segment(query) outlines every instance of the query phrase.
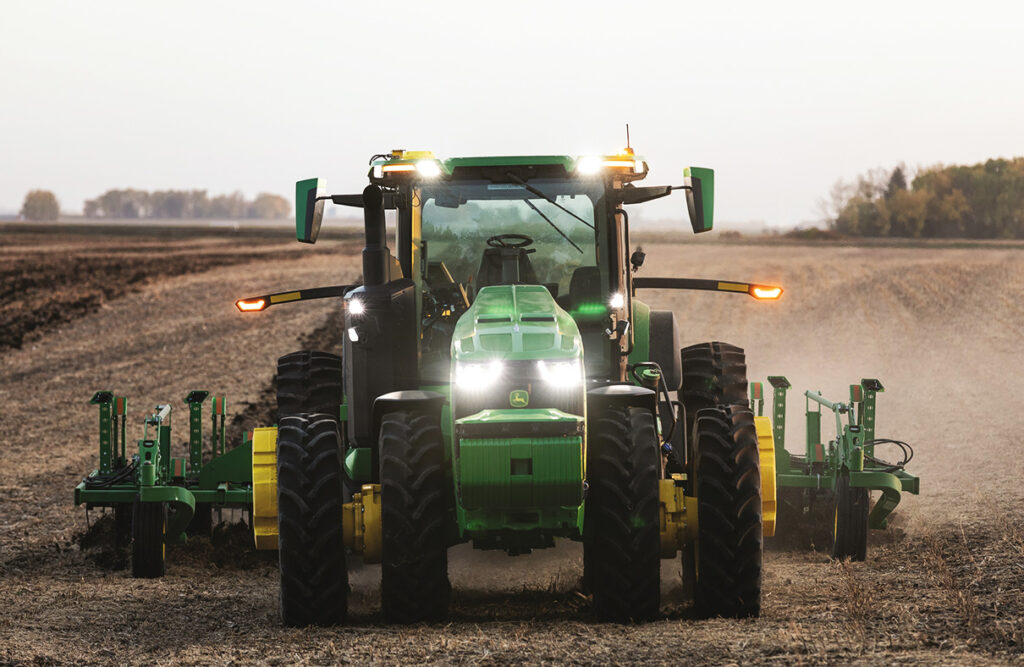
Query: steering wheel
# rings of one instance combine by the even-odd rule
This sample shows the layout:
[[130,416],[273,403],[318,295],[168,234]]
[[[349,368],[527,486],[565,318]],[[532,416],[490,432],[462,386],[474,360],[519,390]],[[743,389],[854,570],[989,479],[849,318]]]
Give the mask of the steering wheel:
[[486,240],[487,245],[493,248],[521,248],[533,244],[534,240],[527,235],[510,233],[492,236]]

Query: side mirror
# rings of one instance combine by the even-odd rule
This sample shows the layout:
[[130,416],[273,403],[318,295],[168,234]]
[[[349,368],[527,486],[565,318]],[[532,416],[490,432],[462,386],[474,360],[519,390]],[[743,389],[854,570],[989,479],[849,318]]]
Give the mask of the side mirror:
[[318,236],[323,216],[324,200],[318,198],[324,196],[326,185],[322,179],[313,178],[296,182],[296,196],[295,200],[296,212],[296,237],[299,242],[308,243],[315,243]]
[[689,188],[686,192],[686,196],[689,216],[694,233],[700,233],[710,231],[713,225],[714,177],[713,169],[697,167],[686,167],[684,171],[684,185]]

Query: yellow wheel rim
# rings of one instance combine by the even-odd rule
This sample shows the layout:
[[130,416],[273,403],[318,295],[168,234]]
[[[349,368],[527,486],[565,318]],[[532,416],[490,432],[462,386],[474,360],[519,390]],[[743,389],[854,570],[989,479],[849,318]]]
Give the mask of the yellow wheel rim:
[[758,443],[760,464],[762,503],[762,530],[763,536],[770,537],[775,534],[777,511],[777,499],[775,453],[775,447],[772,424],[769,417],[755,415],[754,419]]

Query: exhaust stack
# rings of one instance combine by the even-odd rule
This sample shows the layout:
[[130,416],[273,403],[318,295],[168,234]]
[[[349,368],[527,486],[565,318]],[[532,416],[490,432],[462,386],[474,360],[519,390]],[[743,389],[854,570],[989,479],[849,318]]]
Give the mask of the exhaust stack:
[[365,188],[362,195],[363,200],[365,235],[365,246],[362,252],[363,280],[366,286],[378,286],[386,283],[390,252],[386,245],[386,232],[383,202],[383,193],[377,185],[370,184]]

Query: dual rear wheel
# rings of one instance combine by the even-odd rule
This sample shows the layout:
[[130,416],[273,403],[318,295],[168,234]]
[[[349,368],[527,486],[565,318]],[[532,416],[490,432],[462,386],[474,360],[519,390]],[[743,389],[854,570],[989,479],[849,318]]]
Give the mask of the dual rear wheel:
[[[661,462],[652,412],[635,408],[612,408],[591,419],[588,449],[588,490],[584,539],[584,582],[593,596],[594,608],[599,621],[638,622],[654,619],[658,614],[660,581],[660,529],[658,484]],[[759,450],[752,412],[742,406],[721,406],[697,411],[694,421],[693,487],[698,499],[698,537],[683,553],[684,574],[691,583],[697,616],[738,618],[760,615],[762,576],[762,524]]]
[[682,551],[684,584],[692,590],[697,615],[705,618],[719,616],[732,618],[760,615],[763,556],[761,476],[757,435],[748,399],[745,354],[741,348],[723,342],[706,342],[681,349],[682,385],[678,395],[686,416],[688,492],[698,498],[697,540]]
[[[344,474],[337,422],[327,414],[300,414],[281,418],[278,433],[278,506],[282,620],[287,626],[332,625],[343,623],[347,616],[348,576],[343,532]],[[414,412],[400,412],[384,415],[379,432],[382,529],[382,608],[388,622],[407,623],[441,619],[447,611],[450,589],[447,571],[447,537],[445,529],[448,499],[444,470],[443,442],[437,416]]]

